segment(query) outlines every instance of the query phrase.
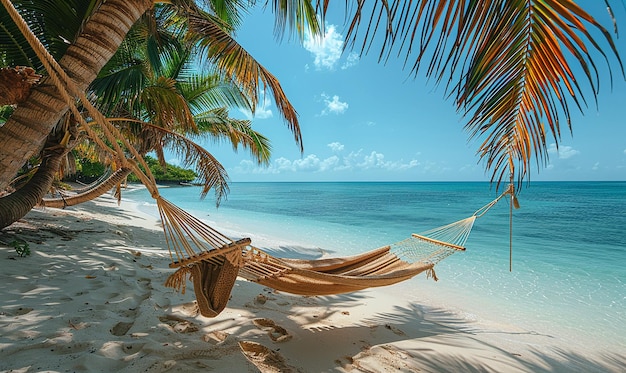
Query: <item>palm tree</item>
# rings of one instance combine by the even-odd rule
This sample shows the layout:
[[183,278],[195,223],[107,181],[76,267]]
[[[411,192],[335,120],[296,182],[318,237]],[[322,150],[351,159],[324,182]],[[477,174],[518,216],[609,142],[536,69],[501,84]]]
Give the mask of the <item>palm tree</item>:
[[[469,119],[465,127],[471,138],[481,140],[477,152],[495,182],[516,178],[520,182],[528,177],[533,159],[539,166],[548,160],[546,139],[550,136],[559,144],[562,122],[570,126],[570,105],[583,109],[587,101],[582,84],[590,87],[593,99],[598,93],[596,58],[589,48],[595,49],[600,58],[608,58],[592,32],[599,32],[612,54],[621,62],[610,33],[572,0],[442,1],[363,0],[347,7],[348,31],[346,37],[347,45],[367,53],[382,38],[379,60],[384,61],[394,55],[402,55],[412,75],[422,71],[438,83],[444,83],[446,94],[454,98],[457,109]],[[247,82],[248,93],[255,98],[259,82],[269,87],[297,141],[301,144],[296,114],[274,77],[253,60],[232,38],[229,26],[235,25],[237,12],[232,11],[236,1],[208,1],[205,8],[199,8],[194,0],[176,0],[173,9],[189,35],[225,75],[240,83]],[[76,37],[61,59],[62,65],[84,89],[121,43],[121,37],[102,40],[97,45],[91,35],[124,35],[141,14],[152,7],[149,0],[126,2],[119,0],[109,0],[103,3],[94,0],[90,17]],[[26,103],[19,107],[0,130],[0,143],[6,144],[0,154],[0,188],[4,187],[28,157],[39,151],[45,137],[67,108],[45,79]],[[283,30],[289,23],[303,36],[308,31],[303,25],[316,25],[310,1],[286,2],[273,0],[278,29]],[[331,2],[318,0],[317,7],[325,15]],[[574,66],[581,69],[585,82],[576,79]],[[100,53],[86,55],[82,50],[94,50]],[[4,53],[2,61],[9,61]]]
[[[67,9],[63,1],[44,1],[38,2],[12,1],[18,8],[25,9],[24,16],[28,20],[37,34],[42,34],[44,30],[36,30],[54,24],[63,29],[62,23],[69,25],[73,23],[72,29],[81,31],[76,36],[61,32],[59,38],[43,39],[48,50],[61,53],[62,57],[58,55],[60,65],[74,80],[80,89],[85,89],[95,78],[100,70],[116,51],[129,29],[135,22],[152,4],[152,0],[142,0],[129,2],[121,0],[99,1],[93,0],[90,9],[78,6],[79,1],[75,1],[71,9],[84,10],[82,14],[72,17],[60,12]],[[48,135],[69,108],[47,76],[43,76],[40,85],[32,89],[28,100],[17,107],[13,113],[0,129],[0,142],[3,146],[0,152],[0,190],[4,189],[27,160],[34,155],[40,152]],[[8,19],[8,12],[2,12],[3,35],[1,39],[3,48],[4,62],[13,65],[23,65],[40,68],[40,64],[33,56],[16,25]],[[68,40],[73,40],[72,44],[68,46],[57,39],[69,36]],[[5,8],[13,5],[6,0],[1,0]],[[89,18],[81,29],[82,16]],[[19,60],[27,62],[26,64],[14,63]],[[55,23],[51,15],[59,17]],[[105,39],[100,35],[111,35]]]
[[[226,20],[232,20],[236,13],[233,7],[222,7],[224,2],[209,2],[210,12],[203,10],[192,1],[180,0],[171,7],[172,19],[186,21],[191,17],[203,27],[198,29],[186,28],[186,36],[205,52],[212,63],[220,63],[223,76],[231,79],[242,87],[250,100],[253,111],[258,98],[260,82],[271,89],[277,104],[301,147],[301,137],[295,111],[284,94],[277,80],[238,45],[231,37],[232,27]],[[91,83],[97,72],[112,55],[111,49],[119,47],[122,38],[142,13],[151,8],[148,1],[126,4],[114,0],[105,2],[94,0],[77,12],[88,18],[78,35],[75,42],[66,49],[60,61],[63,69],[77,82],[80,89]],[[18,107],[0,129],[0,143],[6,144],[5,149],[16,148],[24,151],[0,153],[0,189],[4,188],[23,163],[43,146],[42,135],[51,132],[68,108],[54,87],[44,79],[41,86],[34,89],[28,101]],[[224,171],[206,155],[200,159],[196,155],[204,150],[171,131],[166,136],[169,142],[176,142],[183,151],[186,160],[202,165],[201,174],[207,182],[203,194],[208,191],[208,187],[217,185],[216,192],[219,198],[225,192]],[[19,32],[5,27],[2,31],[8,35],[3,39],[0,33],[0,45],[5,46],[2,50],[2,62],[7,63],[23,57],[28,60],[29,49],[20,43]],[[13,1],[24,9],[30,10],[31,22],[36,24],[58,5],[59,1],[50,1],[33,4],[28,1]],[[237,130],[230,126],[231,142],[233,134],[239,133],[244,136],[233,145],[240,143],[252,149],[265,141],[263,137],[251,130],[249,125],[240,122]],[[319,29],[311,7],[303,7],[308,13],[300,13],[293,19],[299,19],[304,16],[313,21],[311,29],[314,33]],[[112,41],[100,42],[100,35],[119,35]],[[18,47],[17,57],[8,54],[3,50]],[[32,128],[27,125],[33,119],[42,125]],[[3,5],[11,11],[11,4],[3,0]],[[285,17],[291,13],[287,12],[278,16]],[[122,25],[121,29],[115,29],[114,25]],[[69,34],[63,40],[72,40]],[[67,17],[57,17],[65,22]],[[152,144],[158,149],[158,141]],[[246,67],[243,74],[240,66]]]
[[49,135],[43,150],[41,153],[39,165],[34,169],[32,175],[26,184],[14,192],[0,198],[0,229],[5,227],[20,219],[32,209],[50,189],[60,168],[62,163],[66,156],[68,151],[74,146],[78,138],[75,133],[76,129],[75,125],[69,128],[72,134],[71,136],[66,136],[65,133],[53,133]]
[[[228,190],[226,171],[211,154],[194,142],[193,138],[199,137],[228,140],[236,151],[240,146],[250,151],[251,156],[260,164],[268,164],[270,157],[270,147],[268,139],[252,129],[250,121],[230,118],[226,107],[238,107],[244,110],[251,110],[248,98],[233,83],[206,67],[197,73],[196,65],[197,57],[183,40],[185,35],[168,26],[171,15],[166,6],[159,6],[132,29],[118,51],[104,68],[89,89],[90,95],[96,97],[101,111],[115,120],[127,138],[132,140],[141,155],[154,151],[164,167],[164,147],[180,154],[187,166],[194,166],[204,186],[202,193],[203,197],[211,188],[215,190],[217,204]],[[81,201],[87,196],[57,202]],[[88,197],[93,198],[96,194],[91,190]],[[116,172],[112,177],[119,179],[121,175]],[[48,199],[45,204],[49,205],[53,202]]]
[[[78,30],[74,36],[67,31],[43,45],[54,50],[55,41],[73,41],[64,51],[62,47],[57,48],[63,57],[58,56],[60,65],[83,91],[95,78],[106,62],[111,58],[134,23],[154,5],[152,0],[129,1],[119,0],[93,0],[87,3],[76,0],[43,0],[35,2],[24,0],[11,1],[16,5],[35,30],[42,20],[46,20],[44,28],[53,23],[55,18],[48,15],[55,15],[58,27]],[[239,1],[202,1],[203,9],[191,0],[178,0],[170,2],[179,19],[189,25],[187,34],[205,54],[207,58],[216,63],[223,74],[242,86],[255,108],[260,96],[259,84],[272,91],[277,107],[283,115],[297,142],[301,147],[301,136],[296,112],[284,93],[277,79],[242,48],[232,37],[232,26],[241,10]],[[51,82],[44,76],[41,85],[32,91],[28,101],[18,107],[0,130],[0,143],[5,145],[0,153],[0,190],[4,189],[26,160],[41,150],[47,135],[59,121],[68,108]],[[276,17],[283,30],[289,21],[303,35],[310,31],[316,34],[319,30],[314,10],[310,3],[305,0],[286,3],[276,1]],[[3,24],[9,25],[0,30],[0,43],[3,62],[12,65],[19,58],[26,59],[31,66],[35,61],[16,27],[3,13]],[[8,9],[12,7],[10,0],[2,0],[2,4]],[[69,9],[68,14],[58,18],[61,9]],[[79,17],[67,17],[78,9],[85,12],[77,11]],[[70,21],[74,21],[77,27],[66,26]]]

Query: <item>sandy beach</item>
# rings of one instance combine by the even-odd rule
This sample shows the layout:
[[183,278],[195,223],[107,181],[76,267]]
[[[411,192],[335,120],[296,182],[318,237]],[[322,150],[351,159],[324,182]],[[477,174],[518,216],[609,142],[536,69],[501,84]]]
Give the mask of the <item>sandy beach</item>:
[[[446,309],[415,303],[402,296],[402,285],[331,297],[303,297],[280,293],[241,279],[237,281],[227,308],[215,319],[199,315],[192,290],[183,295],[162,285],[172,271],[168,266],[170,259],[159,223],[155,218],[139,211],[135,202],[124,199],[120,205],[109,195],[66,210],[36,208],[23,219],[0,233],[0,372],[184,372],[193,371],[240,372],[620,372],[625,363],[624,355],[617,352],[591,353],[584,349],[553,337],[506,326],[487,326],[471,322]],[[20,258],[10,243],[18,239],[26,240],[31,254]],[[258,247],[271,247],[275,242],[256,242]]]

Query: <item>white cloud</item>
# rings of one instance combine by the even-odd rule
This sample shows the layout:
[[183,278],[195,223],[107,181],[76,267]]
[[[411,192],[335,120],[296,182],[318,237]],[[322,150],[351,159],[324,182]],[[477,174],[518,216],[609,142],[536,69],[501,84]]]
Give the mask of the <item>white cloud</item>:
[[365,169],[374,168],[385,168],[384,154],[380,153],[375,152],[377,151],[373,151],[368,155],[366,155],[363,159],[362,163],[358,164],[358,167]]
[[349,105],[348,103],[339,101],[339,96],[335,95],[332,98],[326,94],[322,92],[321,97],[325,104],[325,108],[322,111],[321,115],[327,115],[330,113],[338,114],[342,114],[348,109]]
[[311,154],[303,159],[293,161],[292,171],[318,172],[322,172],[333,168],[337,163],[339,159],[337,156],[332,156],[321,161],[316,155]]
[[347,57],[345,62],[344,63],[341,67],[342,70],[344,70],[354,66],[358,64],[360,57],[357,53],[353,52],[351,52]]
[[626,149],[624,149],[623,153],[626,154]]
[[336,27],[333,25],[328,25],[326,28],[326,32],[322,39],[309,37],[304,43],[304,48],[314,55],[314,64],[317,70],[327,69],[328,70],[334,70],[336,62],[340,59],[343,47],[343,36],[336,31]]
[[[389,171],[403,171],[421,166],[420,162],[414,159],[407,162],[385,160],[384,154],[375,151],[365,154],[361,149],[357,152],[352,152],[346,156],[333,155],[323,159],[314,154],[310,154],[301,159],[292,160],[282,157],[276,159],[268,167],[260,167],[249,160],[242,160],[234,171],[238,173],[271,174],[277,174],[301,172],[327,172],[354,171],[375,169],[379,169]],[[333,149],[339,149],[343,150],[344,146],[336,142],[327,145]]]
[[276,172],[272,172],[274,173],[278,173],[281,171],[288,171],[292,169],[292,162],[284,157],[279,157],[274,163],[274,167],[276,168]]
[[261,119],[271,118],[273,115],[272,109],[268,109],[272,106],[272,101],[266,96],[264,96],[264,98],[263,102],[261,106],[257,106],[256,110],[255,115],[256,118]]
[[344,145],[338,142],[335,142],[327,144],[328,147],[332,149],[333,152],[339,152],[343,150],[344,150]]
[[596,162],[592,167],[592,170],[595,171],[599,169],[600,167],[600,162]]
[[[337,30],[336,25],[327,25],[325,29],[325,36],[314,38],[310,36],[305,40],[303,46],[308,51],[314,56],[314,65],[316,70],[327,70],[334,71],[341,58],[344,46],[344,37]],[[358,64],[360,59],[359,53],[351,52],[347,56],[340,68],[343,70],[350,68]],[[310,69],[308,63],[305,67],[305,72]]]
[[555,143],[550,144],[550,145],[548,149],[548,153],[553,154],[558,154],[559,159],[568,159],[580,153],[578,150],[576,150],[570,146],[560,146],[558,149]]
[[576,150],[569,146],[563,146],[559,151],[559,158],[562,159],[567,159],[572,157],[580,153],[578,150]]
[[305,158],[293,161],[292,166],[292,171],[315,171],[319,170],[321,162],[319,158],[316,155],[312,154],[305,157]]
[[168,162],[166,163],[176,166],[180,166],[182,165],[182,161],[180,159],[176,158],[172,158],[165,161]]

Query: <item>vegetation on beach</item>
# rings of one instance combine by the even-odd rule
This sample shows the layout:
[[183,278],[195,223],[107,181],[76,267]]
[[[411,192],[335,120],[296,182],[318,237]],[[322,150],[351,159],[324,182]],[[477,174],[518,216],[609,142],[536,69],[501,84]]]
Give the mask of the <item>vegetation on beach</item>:
[[[41,44],[76,84],[76,90],[68,90],[75,98],[85,91],[86,97],[74,111],[59,90],[41,52],[8,11],[0,13],[0,67],[5,77],[23,77],[19,85],[8,84],[9,78],[0,81],[0,92],[6,92],[0,113],[6,121],[0,128],[0,189],[9,191],[0,200],[0,228],[12,223],[42,199],[60,170],[67,166],[68,153],[78,145],[88,143],[99,150],[99,159],[117,169],[116,180],[133,172],[145,183],[153,176],[133,163],[144,164],[143,156],[153,151],[162,166],[164,148],[168,147],[195,168],[204,184],[203,194],[214,189],[218,202],[228,192],[226,171],[210,153],[192,140],[203,134],[248,150],[258,163],[266,163],[270,156],[269,141],[252,129],[252,122],[235,120],[227,115],[230,108],[241,107],[254,111],[262,95],[270,92],[298,146],[303,147],[297,114],[277,79],[237,43],[234,36],[247,9],[258,2],[181,0],[169,2],[107,0],[44,0],[35,2],[23,0],[1,0],[7,10],[14,6]],[[480,139],[477,153],[495,183],[511,180],[526,181],[533,162],[540,166],[548,161],[547,140],[551,136],[558,145],[562,126],[571,127],[570,106],[584,110],[587,90],[594,99],[599,87],[598,59],[614,60],[621,71],[621,61],[610,32],[574,2],[569,0],[468,2],[378,0],[364,1],[361,6],[341,8],[340,3],[305,0],[290,2],[268,0],[275,15],[277,36],[291,30],[300,38],[320,36],[327,12],[345,12],[347,22],[346,45],[364,54],[379,47],[378,59],[382,62],[395,56],[404,59],[410,75],[422,73],[445,86],[446,95],[452,97],[457,108],[466,118],[465,129],[471,138]],[[35,156],[40,163],[15,192],[8,188],[23,165]],[[105,116],[97,119],[88,108],[92,105]],[[201,74],[192,69],[200,59],[204,63]],[[115,139],[107,131],[121,134]]]
[[[157,182],[173,182],[177,183],[182,182],[191,182],[196,179],[197,173],[191,169],[185,169],[175,165],[167,164],[165,168],[157,159],[147,156],[146,161]],[[128,176],[128,181],[133,182],[141,182],[138,178],[132,174]]]
[[9,246],[13,247],[20,258],[21,257],[29,256],[31,254],[30,251],[29,243],[22,239],[15,239],[9,243]]

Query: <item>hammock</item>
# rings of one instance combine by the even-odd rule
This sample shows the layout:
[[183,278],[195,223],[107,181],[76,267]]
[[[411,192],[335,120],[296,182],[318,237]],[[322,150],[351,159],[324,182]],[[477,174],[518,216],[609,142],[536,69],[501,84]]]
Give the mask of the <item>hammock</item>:
[[[208,317],[215,317],[225,308],[237,276],[290,293],[308,295],[322,295],[339,294],[364,289],[369,287],[390,285],[410,278],[424,271],[436,280],[434,269],[435,264],[455,252],[462,250],[476,218],[481,216],[505,195],[511,195],[511,209],[518,206],[512,184],[504,193],[466,219],[418,235],[414,235],[403,241],[352,257],[306,261],[274,257],[251,245],[251,239],[232,240],[166,200],[160,195],[154,177],[140,154],[109,120],[97,110],[87,98],[85,92],[73,81],[32,32],[9,0],[0,0],[43,64],[60,96],[89,138],[100,147],[116,155],[121,169],[126,168],[131,169],[147,188],[157,203],[172,262],[170,267],[179,269],[167,278],[165,285],[185,291],[187,278],[191,278],[201,314]],[[77,97],[94,122],[89,124],[77,108]],[[105,142],[92,127],[94,123],[98,124],[110,147]],[[130,153],[131,158],[126,157],[125,149]]]
[[[215,317],[226,307],[237,276],[280,291],[300,295],[333,295],[357,291],[372,287],[386,286],[407,280],[423,272],[427,272],[427,278],[437,279],[434,268],[437,263],[456,252],[465,250],[465,244],[476,218],[481,216],[507,194],[514,198],[513,188],[509,187],[504,193],[465,219],[418,234],[414,234],[402,241],[354,256],[312,260],[281,258],[275,257],[252,245],[249,238],[233,241],[183,210],[162,199],[160,209],[164,215],[166,237],[172,237],[170,248],[172,259],[170,267],[179,269],[167,279],[165,285],[179,290],[184,293],[188,276],[192,281],[200,312],[205,317]],[[195,243],[196,250],[182,247],[174,238],[180,235],[182,229],[191,238],[186,241]]]

